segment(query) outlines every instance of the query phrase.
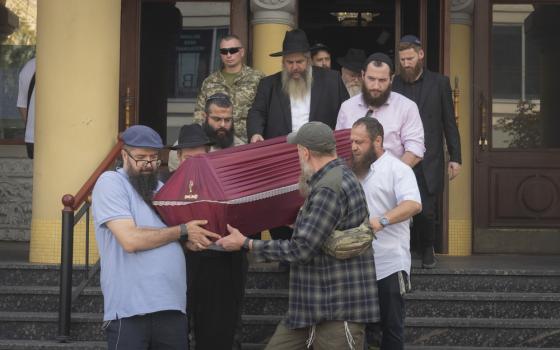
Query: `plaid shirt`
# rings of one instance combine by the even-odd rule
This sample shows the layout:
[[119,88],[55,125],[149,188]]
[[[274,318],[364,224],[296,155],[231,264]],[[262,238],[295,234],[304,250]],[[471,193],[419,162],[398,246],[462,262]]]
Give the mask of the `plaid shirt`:
[[[257,257],[270,260],[291,262],[289,290],[289,309],[284,321],[286,326],[291,329],[303,328],[326,321],[348,321],[362,323],[375,322],[379,321],[379,309],[373,253],[371,249],[356,257],[345,260],[338,260],[324,253],[322,247],[327,237],[336,229],[343,230],[359,226],[368,215],[367,206],[364,193],[358,180],[342,161],[337,159],[329,163],[312,176],[309,182],[311,191],[297,217],[292,240],[253,241],[253,252]],[[316,185],[327,173],[338,166],[342,167],[343,172],[342,184],[338,194],[330,188]]]

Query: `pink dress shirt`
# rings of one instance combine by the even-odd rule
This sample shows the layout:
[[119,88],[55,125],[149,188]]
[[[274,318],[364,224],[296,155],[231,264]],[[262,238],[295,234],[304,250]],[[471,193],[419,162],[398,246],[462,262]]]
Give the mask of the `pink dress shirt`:
[[[389,98],[385,104],[378,108],[372,108],[373,113],[370,115],[375,118],[382,124],[384,131],[384,149],[389,151],[396,157],[400,159],[406,150],[421,158],[422,158],[425,152],[424,139],[424,130],[418,108],[415,102],[396,92],[391,92]],[[368,106],[363,101],[361,93],[343,102],[341,106],[337,119],[336,130],[351,128],[354,122],[365,116],[368,110]]]

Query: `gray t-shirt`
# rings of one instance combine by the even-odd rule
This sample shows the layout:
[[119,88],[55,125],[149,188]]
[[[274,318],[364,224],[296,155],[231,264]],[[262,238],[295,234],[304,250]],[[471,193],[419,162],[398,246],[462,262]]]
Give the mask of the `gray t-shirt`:
[[101,286],[104,297],[104,321],[167,310],[176,310],[186,313],[186,265],[183,250],[178,242],[173,242],[157,248],[134,253],[126,253],[111,231],[107,228],[106,223],[116,219],[132,218],[138,227],[162,228],[166,226],[152,209],[142,199],[131,185],[123,168],[116,171],[108,171],[102,174],[94,187],[92,204],[97,243],[101,260]]

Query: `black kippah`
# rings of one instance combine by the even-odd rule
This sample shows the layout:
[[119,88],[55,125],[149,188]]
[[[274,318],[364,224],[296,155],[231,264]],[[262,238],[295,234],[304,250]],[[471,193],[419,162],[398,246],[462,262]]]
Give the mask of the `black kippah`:
[[372,61],[376,61],[385,63],[389,66],[391,74],[394,71],[393,62],[388,55],[379,52],[377,53],[371,54],[366,60],[363,66],[363,70],[366,71],[368,66]]

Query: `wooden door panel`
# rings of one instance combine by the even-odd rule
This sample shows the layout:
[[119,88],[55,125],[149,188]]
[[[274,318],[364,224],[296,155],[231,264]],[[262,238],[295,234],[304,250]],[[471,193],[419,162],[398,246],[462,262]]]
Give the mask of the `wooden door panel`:
[[560,30],[560,0],[489,0],[476,2],[475,9],[474,42],[474,100],[475,114],[473,120],[474,189],[473,252],[478,253],[539,253],[560,254],[560,148],[554,131],[560,123],[560,103],[555,94],[560,74],[560,70],[554,58],[560,57],[560,47],[548,44],[551,37]]
[[490,174],[490,188],[489,199],[491,211],[489,226],[505,226],[552,227],[560,225],[560,169],[545,170],[535,169],[492,168]]

